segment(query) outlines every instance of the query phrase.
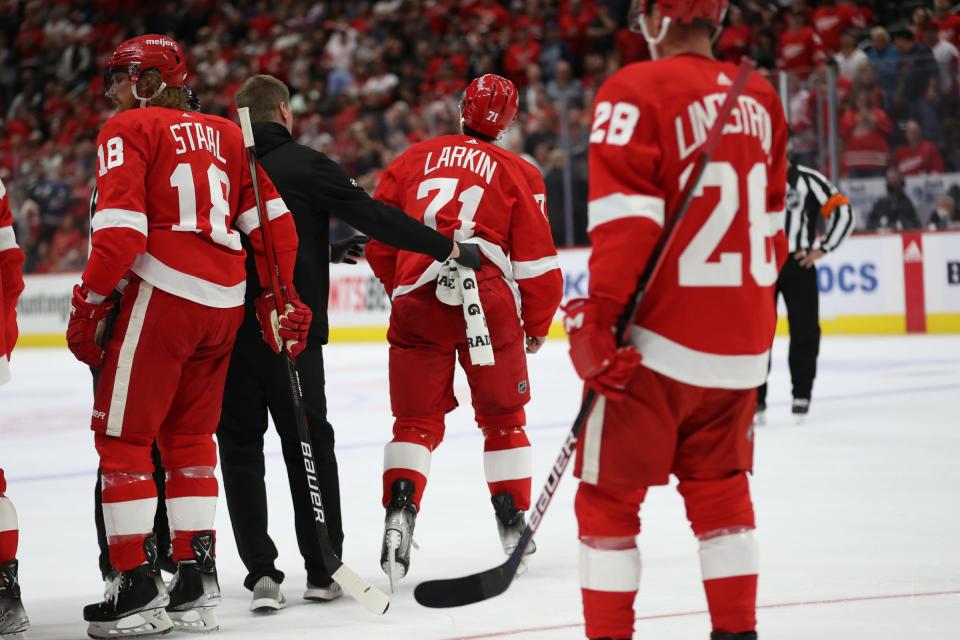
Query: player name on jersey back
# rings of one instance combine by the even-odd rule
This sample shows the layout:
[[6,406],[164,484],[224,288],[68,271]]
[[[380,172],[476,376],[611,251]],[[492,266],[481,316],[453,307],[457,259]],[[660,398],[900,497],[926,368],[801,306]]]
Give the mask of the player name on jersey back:
[[[497,161],[493,160],[486,152],[479,148],[470,148],[460,145],[444,146],[439,152],[439,156],[435,160],[433,151],[428,152],[425,160],[423,174],[428,175],[439,169],[446,167],[460,167],[473,172],[482,177],[487,184],[491,183],[498,165]],[[467,143],[473,142],[477,142],[471,140]]]
[[[706,95],[701,99],[692,101],[687,107],[686,114],[677,115],[674,121],[680,160],[684,160],[706,142],[708,133],[726,96],[725,91]],[[771,151],[772,139],[772,130],[771,117],[766,107],[750,95],[741,95],[731,113],[730,120],[724,127],[723,134],[741,134],[757,138],[768,157]]]
[[225,164],[225,160],[221,153],[220,136],[220,131],[200,122],[184,122],[169,125],[169,129],[177,146],[175,150],[175,155],[181,155],[191,151],[196,151],[200,149],[205,149],[214,155],[216,159]]

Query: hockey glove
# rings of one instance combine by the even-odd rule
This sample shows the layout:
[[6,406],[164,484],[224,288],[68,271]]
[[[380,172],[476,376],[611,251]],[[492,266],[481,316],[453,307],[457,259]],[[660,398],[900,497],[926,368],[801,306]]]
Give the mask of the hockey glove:
[[99,368],[103,363],[105,356],[105,351],[98,344],[98,334],[102,329],[102,324],[116,303],[112,298],[105,298],[91,291],[84,285],[75,285],[71,302],[71,312],[67,330],[67,341],[69,349],[77,359],[93,368]]
[[455,244],[459,247],[460,255],[454,260],[459,264],[470,269],[479,270],[481,266],[480,254],[478,245],[471,243],[464,243],[456,242]]
[[312,319],[312,311],[299,298],[293,284],[281,286],[281,294],[284,303],[285,313],[278,318],[273,290],[264,290],[256,301],[256,314],[261,325],[264,340],[275,353],[279,354],[282,343],[291,356],[296,357],[306,348],[308,334]]
[[625,395],[626,385],[641,360],[640,354],[631,346],[617,348],[615,337],[615,325],[620,311],[614,304],[593,298],[579,298],[569,301],[565,307],[565,326],[570,342],[570,357],[578,374],[591,389],[613,401]]
[[330,243],[330,258],[328,262],[338,264],[342,263],[351,264],[356,264],[355,258],[360,258],[363,254],[363,246],[371,239],[362,235],[354,235],[348,238]]

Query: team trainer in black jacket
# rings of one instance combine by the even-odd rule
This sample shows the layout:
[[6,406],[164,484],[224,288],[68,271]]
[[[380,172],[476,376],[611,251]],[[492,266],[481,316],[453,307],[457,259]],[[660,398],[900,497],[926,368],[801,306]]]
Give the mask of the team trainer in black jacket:
[[[835,251],[852,230],[855,218],[847,198],[819,172],[791,161],[788,166],[785,228],[790,254],[778,277],[775,296],[783,295],[786,308],[790,334],[789,354],[788,358],[793,388],[792,414],[803,417],[809,410],[820,340],[818,283],[815,262],[826,253]],[[758,388],[757,422],[763,424],[765,417],[767,385]],[[817,228],[821,219],[826,221],[825,237],[818,239]]]
[[[452,256],[479,269],[479,255],[468,246],[460,259],[460,246],[397,209],[372,199],[340,166],[319,152],[293,141],[291,132],[293,122],[287,87],[274,77],[259,75],[248,79],[236,93],[237,106],[250,108],[258,159],[294,217],[299,240],[293,283],[303,302],[314,312],[306,350],[296,358],[331,541],[338,555],[342,553],[343,536],[333,429],[327,419],[322,348],[328,337],[327,305],[330,261],[338,262],[351,255],[359,255],[362,236],[329,246],[329,219],[332,214],[371,237],[404,250],[426,254],[441,262]],[[296,534],[307,572],[306,600],[331,600],[342,593],[322,564],[284,363],[264,342],[253,304],[261,292],[249,246],[248,253],[245,317],[231,356],[218,432],[224,490],[239,553],[247,569],[246,587],[254,592],[251,610],[281,609],[286,603],[278,587],[285,575],[276,568],[277,549],[267,533],[267,501],[264,480],[263,437],[267,428],[267,410],[272,415],[281,441],[294,506]]]

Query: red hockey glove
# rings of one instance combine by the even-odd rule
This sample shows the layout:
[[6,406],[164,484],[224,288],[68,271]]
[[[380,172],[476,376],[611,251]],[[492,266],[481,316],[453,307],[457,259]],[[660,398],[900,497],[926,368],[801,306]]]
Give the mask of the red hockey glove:
[[115,304],[113,299],[100,296],[87,289],[86,285],[75,285],[71,302],[71,312],[67,330],[67,342],[70,350],[78,360],[94,368],[102,366],[105,355],[105,351],[98,345],[98,333],[102,328],[101,324]]
[[619,311],[615,305],[597,299],[579,298],[569,301],[565,307],[565,326],[570,342],[570,357],[578,374],[592,389],[610,399],[616,400],[624,396],[627,383],[641,360],[641,356],[632,346],[617,348],[614,332]]
[[308,334],[312,319],[312,311],[299,298],[293,284],[281,286],[281,295],[284,301],[285,313],[278,318],[273,290],[264,290],[256,301],[256,313],[261,325],[264,340],[275,353],[279,354],[281,342],[292,357],[297,357],[306,347]]

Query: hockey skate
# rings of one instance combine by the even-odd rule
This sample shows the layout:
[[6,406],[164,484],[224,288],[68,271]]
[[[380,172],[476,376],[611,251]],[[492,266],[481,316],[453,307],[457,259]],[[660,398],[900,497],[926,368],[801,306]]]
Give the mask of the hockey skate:
[[728,632],[711,632],[711,640],[757,640],[758,637],[755,631],[749,632],[734,633]]
[[179,561],[176,573],[170,585],[170,600],[166,610],[174,627],[178,631],[201,633],[215,631],[220,627],[214,609],[220,604],[221,598],[216,569],[214,536],[212,532],[202,532],[194,535],[191,545],[194,553],[194,560]]
[[386,508],[385,528],[381,554],[381,565],[384,571],[389,577],[391,592],[395,592],[396,585],[408,572],[410,560],[411,546],[417,546],[412,542],[417,512],[412,502],[414,486],[412,481],[402,478],[396,480],[391,487],[392,497]]
[[[507,493],[500,493],[491,498],[494,507],[499,534],[504,552],[508,557],[515,550],[526,527],[524,512],[515,508],[513,496]],[[523,558],[518,566],[517,575],[523,574],[527,569],[527,557],[536,551],[536,544],[532,539],[527,546]]]
[[792,404],[792,413],[796,418],[797,424],[803,424],[808,413],[809,413],[810,403],[810,398],[794,398]]
[[270,576],[262,576],[254,586],[252,601],[250,607],[250,611],[257,613],[270,613],[285,608],[287,605],[286,600],[280,590],[280,585]]
[[331,601],[340,598],[343,594],[342,588],[336,581],[331,581],[328,585],[321,587],[315,586],[308,581],[306,589],[302,597],[306,600],[320,602]]
[[146,562],[133,570],[111,573],[105,584],[104,601],[83,607],[84,620],[88,622],[88,636],[95,639],[110,639],[120,637],[138,637],[160,635],[168,632],[173,625],[165,609],[169,602],[169,598],[156,565],[157,557],[155,537],[149,535],[144,542],[144,549],[147,558]]
[[12,560],[0,565],[0,637],[19,640],[26,637],[22,634],[29,628],[29,621],[21,601],[18,579],[18,560]]

